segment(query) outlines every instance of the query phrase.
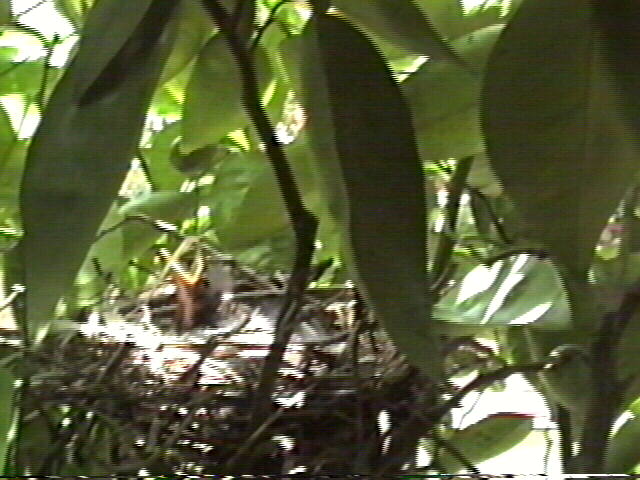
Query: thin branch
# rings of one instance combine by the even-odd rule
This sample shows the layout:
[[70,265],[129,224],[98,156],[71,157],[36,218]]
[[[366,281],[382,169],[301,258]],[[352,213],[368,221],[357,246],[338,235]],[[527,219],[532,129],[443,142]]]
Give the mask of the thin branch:
[[296,184],[291,167],[287,161],[284,151],[275,131],[261,103],[258,83],[252,59],[244,44],[233,29],[228,27],[228,15],[218,0],[202,0],[202,4],[212,19],[224,33],[231,52],[235,59],[241,73],[243,92],[243,104],[265,147],[267,155],[275,174],[296,237],[296,251],[292,274],[289,280],[286,297],[278,318],[274,341],[263,365],[255,404],[251,416],[251,428],[261,425],[268,416],[273,407],[271,399],[281,361],[294,329],[294,325],[308,281],[318,223],[317,219],[305,208],[301,194]]
[[258,30],[255,38],[251,45],[250,50],[252,53],[256,49],[259,43],[267,28],[275,21],[277,13],[282,6],[291,1],[292,0],[279,0],[281,1],[272,8],[268,18],[263,25],[260,26]]
[[471,168],[474,156],[470,156],[459,160],[448,186],[448,194],[445,217],[447,230],[450,235],[441,235],[438,243],[433,265],[433,278],[437,283],[444,274],[451,259],[455,243],[454,233],[457,226],[461,198],[466,180]]
[[41,84],[38,93],[36,97],[36,103],[40,109],[41,112],[45,109],[45,101],[47,86],[49,78],[49,74],[51,67],[50,63],[53,53],[55,46],[60,42],[59,36],[55,34],[52,41],[47,44],[47,50],[46,55],[43,62],[43,72],[41,80]]
[[157,189],[152,177],[148,162],[140,147],[137,147],[137,157],[140,163],[140,167],[142,170],[146,180],[150,187],[151,191],[156,191]]
[[500,239],[505,245],[509,245],[513,244],[513,240],[509,236],[506,231],[504,226],[495,211],[489,200],[481,191],[476,188],[466,185],[472,195],[481,200],[485,204],[486,210],[495,229]]

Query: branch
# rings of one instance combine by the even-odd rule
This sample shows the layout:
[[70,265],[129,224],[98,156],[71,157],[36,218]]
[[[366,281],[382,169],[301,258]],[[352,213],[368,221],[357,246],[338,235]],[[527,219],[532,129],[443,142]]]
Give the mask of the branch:
[[256,400],[251,417],[251,427],[255,428],[263,423],[273,408],[271,398],[284,352],[293,332],[295,322],[308,281],[318,223],[317,219],[305,208],[291,168],[287,161],[281,144],[261,103],[258,84],[252,59],[244,44],[233,29],[228,27],[228,15],[218,0],[202,0],[203,7],[225,35],[231,52],[235,59],[241,73],[243,92],[243,104],[265,147],[268,158],[273,168],[295,234],[296,244],[296,251],[293,269],[287,288],[287,294],[278,318],[274,341],[264,363],[257,392]]
[[640,281],[627,290],[617,311],[605,314],[592,344],[590,353],[591,363],[591,372],[593,388],[585,417],[585,427],[580,444],[580,452],[573,463],[572,468],[577,473],[587,472],[594,473],[600,473],[603,468],[608,436],[623,399],[624,390],[626,385],[618,381],[616,374],[616,367],[618,346],[625,330],[631,320],[640,307]]

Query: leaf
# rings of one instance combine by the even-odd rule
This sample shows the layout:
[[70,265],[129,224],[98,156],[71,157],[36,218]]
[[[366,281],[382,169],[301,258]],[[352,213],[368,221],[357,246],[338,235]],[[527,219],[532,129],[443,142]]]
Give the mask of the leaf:
[[572,431],[574,442],[579,440],[584,424],[586,410],[592,394],[591,373],[584,356],[589,350],[591,339],[589,332],[582,329],[573,329],[565,331],[552,331],[536,330],[529,326],[525,326],[512,333],[509,338],[519,340],[522,344],[520,348],[526,350],[531,361],[538,362],[545,360],[550,355],[571,355],[570,359],[554,369],[538,373],[535,380],[540,383],[542,392],[550,404],[560,404],[571,412]]
[[[531,238],[546,245],[553,257],[576,281],[585,282],[595,245],[605,224],[630,184],[637,169],[637,134],[622,105],[630,102],[637,111],[638,102],[636,93],[625,96],[617,77],[617,67],[612,65],[603,49],[598,22],[592,9],[593,2],[585,0],[558,3],[550,0],[525,0],[499,39],[489,59],[483,92],[482,124],[492,165],[504,187],[532,228],[529,233]],[[640,86],[640,71],[635,61],[622,66],[627,86],[633,84],[634,93]],[[634,59],[637,52],[637,41],[623,46]],[[619,27],[624,29],[632,19],[619,15]]]
[[617,431],[610,440],[605,461],[604,471],[609,472],[622,473],[633,473],[633,469],[640,461],[640,451],[638,448],[638,439],[640,439],[640,418],[634,415],[626,421]]
[[[437,160],[451,158],[460,158],[478,154],[484,150],[484,142],[480,128],[479,109],[481,78],[458,66],[449,63],[435,62],[427,62],[417,71],[406,79],[401,85],[409,101],[419,143],[421,157],[425,160]],[[474,32],[451,42],[463,59],[477,71],[482,72],[487,58],[502,29],[503,25],[495,25]]]
[[552,265],[548,262],[537,260],[526,255],[518,255],[507,260],[496,262],[490,267],[480,265],[473,269],[453,288],[448,291],[434,307],[434,316],[440,320],[469,325],[481,325],[504,326],[522,324],[528,324],[537,329],[561,330],[571,327],[568,303],[559,277]]
[[196,207],[196,195],[192,193],[169,191],[157,191],[139,195],[129,201],[121,207],[119,212],[122,216],[145,215],[153,219],[171,222],[182,219],[189,210],[193,211]]
[[[222,34],[218,34],[209,40],[200,52],[187,87],[183,111],[182,150],[185,154],[203,146],[217,143],[230,132],[247,126],[250,122],[242,103],[242,81],[236,62],[229,50],[226,40]],[[254,56],[255,67],[263,93],[271,79],[271,73],[267,55],[262,48],[256,48]]]
[[468,185],[476,189],[484,195],[488,197],[499,197],[502,193],[502,187],[498,179],[492,169],[490,163],[485,153],[475,155],[467,181]]
[[640,345],[640,315],[636,312],[632,317],[624,330],[616,351],[617,358],[616,365],[616,375],[619,381],[624,382],[624,394],[623,407],[636,399],[640,394],[640,365],[639,361]]
[[367,31],[404,50],[408,53],[428,56],[434,60],[444,60],[461,65],[462,62],[455,52],[442,38],[436,30],[427,16],[410,0],[374,0],[355,2],[351,0],[333,0],[333,5],[345,13],[350,20],[365,27]]
[[438,341],[430,326],[430,306],[426,297],[428,287],[426,253],[426,205],[423,173],[415,146],[409,110],[386,64],[369,41],[348,23],[328,15],[315,15],[303,36],[302,76],[304,105],[308,114],[309,137],[315,156],[315,167],[322,178],[324,195],[329,211],[342,230],[344,248],[348,263],[359,286],[382,321],[388,333],[410,362],[434,377],[438,377],[441,369]]
[[[214,213],[213,222],[217,237],[226,249],[236,251],[252,247],[285,229],[288,235],[293,235],[287,214],[272,167],[262,152],[249,152],[229,155],[222,163],[216,174],[208,202]],[[301,141],[296,141],[285,149],[306,205],[315,208],[319,200],[315,176],[311,169],[308,151]]]
[[[26,286],[25,313],[31,341],[38,343],[47,332],[54,308],[59,298],[67,292],[93,241],[96,231],[117,193],[136,148],[147,107],[173,36],[173,28],[158,29],[157,21],[171,23],[172,1],[160,0],[123,4],[116,0],[102,0],[89,14],[78,53],[54,91],[30,146],[23,178],[20,196],[24,236],[13,254],[12,269],[16,281]],[[157,33],[153,48],[137,51],[135,47],[147,45],[149,31]],[[127,74],[114,85],[104,83],[114,73]],[[106,43],[104,33],[107,29],[113,34]],[[133,67],[119,68],[128,62],[136,62]]]
[[89,6],[93,3],[93,0],[54,0],[56,8],[74,27],[77,31],[81,28]]
[[190,63],[200,50],[212,34],[214,26],[207,13],[199,0],[182,0],[180,7],[176,38],[174,45],[165,65],[160,79],[158,83],[161,85],[170,80]]
[[171,152],[170,159],[171,164],[180,172],[187,177],[192,178],[200,177],[209,171],[224,158],[226,150],[222,147],[217,145],[208,145],[192,151],[192,152],[184,155],[181,151],[179,142],[176,142]]
[[[528,436],[533,427],[533,415],[503,412],[490,415],[476,423],[460,430],[455,430],[447,440],[453,446],[472,464],[478,463],[494,457],[508,450],[517,445]],[[443,466],[446,473],[456,473],[465,468],[454,455],[449,452],[445,451],[438,458],[438,462]]]
[[181,128],[181,122],[174,122],[152,136],[150,147],[142,148],[141,150],[148,169],[151,181],[155,189],[160,190],[179,190],[181,186],[187,178],[181,173],[171,164],[170,159],[171,151],[176,140],[179,136]]
[[[119,212],[122,216],[143,214],[154,220],[161,220],[172,223],[178,223],[187,218],[194,216],[197,206],[197,196],[194,192],[156,191],[137,197],[121,207]],[[144,254],[158,239],[163,233],[148,222],[129,222],[122,227],[123,243],[123,260],[127,262]]]
[[120,214],[116,205],[114,203],[102,223],[99,233],[108,231],[108,233],[101,235],[92,245],[80,270],[80,275],[84,275],[84,278],[96,276],[94,264],[94,259],[98,262],[100,267],[103,272],[107,273],[111,272],[116,273],[127,264],[128,259],[123,258],[123,239],[122,228],[111,229],[124,219],[124,216]]
[[416,4],[428,17],[432,22],[435,27],[443,36],[449,40],[468,32],[461,33],[459,29],[464,17],[464,11],[461,0],[417,0]]
[[20,178],[23,172],[27,153],[28,140],[17,140],[10,149],[5,150],[5,156],[2,160],[0,170],[0,218],[4,219],[11,218],[15,220],[18,209],[18,205],[20,185],[16,180]]

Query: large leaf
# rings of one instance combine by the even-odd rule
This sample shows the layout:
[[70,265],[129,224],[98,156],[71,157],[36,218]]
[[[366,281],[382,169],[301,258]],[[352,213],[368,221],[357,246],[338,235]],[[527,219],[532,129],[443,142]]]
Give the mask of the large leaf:
[[[496,456],[520,443],[531,432],[533,425],[533,415],[514,413],[497,413],[489,416],[463,429],[454,431],[448,439],[449,443],[458,450],[463,457],[473,464],[481,462]],[[450,451],[438,456],[438,461],[445,469],[445,473],[456,473],[465,467]]]
[[444,295],[434,307],[434,318],[458,324],[502,326],[524,324],[531,324],[533,328],[554,330],[559,329],[566,329],[570,327],[570,314],[566,297],[559,277],[550,263],[536,260],[525,255],[519,255],[510,259],[497,262],[490,267],[481,265],[472,270],[453,288]]
[[[176,223],[195,215],[197,206],[197,194],[193,192],[158,191],[139,196],[121,207],[119,213],[124,216],[142,214],[154,220],[162,220],[167,222]],[[162,232],[149,223],[143,222],[130,222],[122,228],[123,240],[123,258],[127,261],[140,255],[147,251],[160,236]]]
[[[224,35],[218,34],[209,40],[200,51],[187,88],[183,111],[182,149],[185,154],[203,146],[217,143],[231,131],[247,126],[251,122],[243,109],[242,98],[242,85],[240,73],[235,59],[231,53]],[[262,88],[266,89],[271,78],[268,58],[263,48],[257,48],[254,53],[255,68]]]
[[141,152],[146,162],[151,182],[154,187],[159,190],[179,190],[187,177],[178,171],[170,162],[172,148],[179,137],[181,126],[181,122],[174,122],[152,136],[148,147],[142,148]]
[[640,438],[640,418],[636,416],[632,416],[621,426],[610,440],[606,458],[604,471],[609,472],[622,473],[633,473],[633,469],[640,461],[640,451],[638,448],[638,441]]
[[92,0],[54,0],[57,9],[75,28],[79,30],[83,23],[88,9],[94,1]]
[[191,62],[213,31],[213,24],[210,19],[199,0],[183,0],[179,14],[180,18],[178,23],[176,39],[172,50],[166,61],[159,83],[162,84],[171,79]]
[[342,230],[346,256],[360,287],[383,322],[387,331],[409,361],[431,375],[439,375],[441,363],[437,338],[430,323],[430,306],[427,299],[426,242],[426,204],[423,174],[414,139],[409,109],[391,72],[372,44],[350,24],[330,15],[316,14],[303,35],[302,76],[304,104],[308,112],[309,134],[318,172],[322,177],[329,210]]
[[483,2],[468,11],[463,7],[463,2],[459,0],[415,0],[419,8],[425,12],[436,28],[447,39],[452,40],[480,29],[493,25],[506,22],[510,14],[514,11],[516,2],[512,2],[508,9],[504,8],[506,1],[498,2]]
[[[410,102],[421,154],[424,160],[434,160],[463,157],[478,154],[484,150],[484,143],[480,128],[479,105],[481,79],[463,68],[450,63],[436,62],[427,62],[418,71],[411,75],[401,84]],[[462,58],[478,72],[483,71],[488,56],[503,27],[502,25],[494,25],[471,33],[452,42]]]
[[[124,4],[116,0],[102,0],[90,13],[78,52],[53,94],[31,143],[25,168],[20,195],[24,236],[15,252],[13,272],[26,287],[26,318],[31,340],[38,342],[46,334],[56,302],[68,290],[92,243],[98,227],[109,208],[126,173],[138,141],[148,103],[174,35],[171,19],[174,2],[169,0],[142,1]],[[104,31],[111,34],[105,39]]]
[[591,374],[587,356],[591,339],[589,332],[583,329],[575,329],[563,331],[546,331],[533,328],[529,325],[510,329],[508,333],[509,337],[509,343],[516,351],[518,360],[528,362],[538,362],[546,360],[549,356],[570,356],[555,369],[543,371],[529,377],[545,396],[550,405],[559,404],[571,412],[572,434],[575,441],[580,438],[585,419],[585,415],[591,396],[592,389]]
[[[619,66],[610,61],[601,41],[601,30],[592,6],[601,3],[584,0],[562,3],[549,0],[525,0],[503,33],[489,59],[484,86],[482,109],[483,127],[492,164],[504,187],[531,226],[529,237],[546,245],[553,256],[577,281],[585,281],[595,245],[606,222],[632,180],[637,168],[638,149],[635,119],[626,118],[622,105],[628,102],[636,112],[640,102],[636,93],[640,85],[640,68],[634,59]],[[617,16],[618,28],[624,29],[638,17],[634,14]],[[617,67],[625,79],[624,85],[633,93],[623,97],[616,73]],[[635,39],[623,47],[633,59],[638,51],[638,43]],[[619,6],[630,2],[615,2]]]
[[[224,160],[216,171],[215,180],[212,186],[212,195],[205,200],[213,211],[213,223],[217,236],[224,248],[234,252],[254,246],[285,229],[292,236],[294,231],[288,228],[290,224],[273,169],[263,153],[253,152],[232,154]],[[315,210],[319,202],[319,196],[314,174],[311,168],[308,147],[298,140],[285,149],[306,205]]]
[[462,63],[453,50],[441,37],[425,14],[414,4],[413,0],[370,0],[366,2],[349,0],[333,0],[332,3],[349,17],[349,19],[365,27],[367,31],[404,50],[408,53],[428,56],[434,60],[446,60],[456,63]]

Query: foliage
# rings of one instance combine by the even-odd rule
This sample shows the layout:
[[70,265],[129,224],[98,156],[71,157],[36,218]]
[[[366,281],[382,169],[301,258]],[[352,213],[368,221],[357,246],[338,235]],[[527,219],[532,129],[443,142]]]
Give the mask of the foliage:
[[[609,2],[494,1],[470,6],[456,0],[303,1],[299,0],[148,0],[126,3],[115,0],[55,0],[55,8],[73,27],[70,37],[49,39],[0,2],[0,216],[7,286],[23,285],[27,291],[10,295],[22,340],[21,347],[1,356],[5,398],[0,418],[0,455],[7,458],[7,471],[22,474],[24,456],[47,425],[26,425],[19,406],[29,402],[29,359],[51,331],[59,330],[86,307],[102,314],[109,289],[130,298],[155,289],[187,249],[197,271],[203,250],[231,256],[245,269],[290,273],[274,341],[260,374],[248,425],[256,430],[266,419],[279,368],[314,268],[321,272],[315,283],[338,289],[351,281],[408,363],[420,370],[427,394],[411,405],[434,414],[425,420],[396,416],[386,457],[365,473],[406,473],[405,465],[423,436],[431,439],[432,470],[474,470],[473,463],[511,447],[532,427],[518,416],[483,422],[491,449],[468,431],[451,432],[445,418],[453,405],[445,398],[450,379],[474,371],[479,377],[461,389],[461,396],[521,370],[547,400],[561,429],[566,473],[629,473],[640,459],[632,452],[638,425],[633,418],[617,431],[607,452],[607,438],[617,417],[632,406],[640,392],[636,268],[640,246],[636,154],[638,7],[632,0]],[[89,435],[97,449],[109,450],[111,427],[100,423]],[[454,445],[437,458],[436,431],[444,431]],[[480,340],[500,336],[499,352],[484,352]],[[22,56],[27,44],[40,46],[41,55]],[[237,461],[250,457],[248,445],[241,442]],[[29,122],[39,124],[32,135],[25,126]],[[12,394],[16,378],[25,386]]]

